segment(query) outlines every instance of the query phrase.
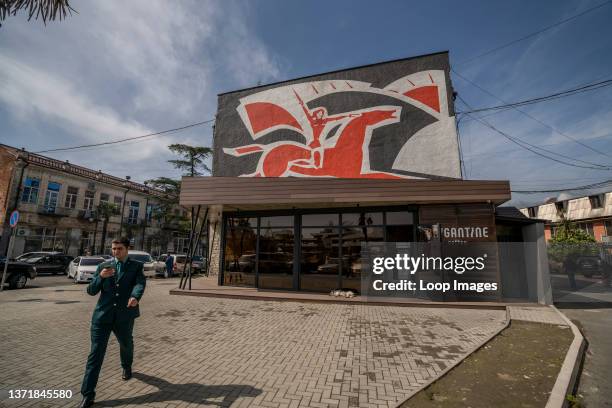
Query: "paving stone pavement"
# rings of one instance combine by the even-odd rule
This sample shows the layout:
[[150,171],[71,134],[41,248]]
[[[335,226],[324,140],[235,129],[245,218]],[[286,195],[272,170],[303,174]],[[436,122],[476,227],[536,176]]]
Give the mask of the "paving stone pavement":
[[559,314],[556,310],[550,307],[544,306],[508,306],[511,320],[521,320],[542,323],[553,324],[567,326],[566,322]]
[[[176,282],[150,280],[141,303],[141,317],[135,321],[135,343],[134,380],[122,382],[117,341],[112,335],[97,390],[97,407],[154,407],[175,408],[209,406],[218,407],[393,407],[505,326],[506,311],[304,303],[207,298],[167,295]],[[76,406],[80,400],[79,389],[89,348],[89,322],[96,299],[85,294],[85,285],[60,286],[0,292],[0,353],[0,406],[14,407],[21,406],[44,407]],[[72,390],[72,399],[8,399],[10,389]]]

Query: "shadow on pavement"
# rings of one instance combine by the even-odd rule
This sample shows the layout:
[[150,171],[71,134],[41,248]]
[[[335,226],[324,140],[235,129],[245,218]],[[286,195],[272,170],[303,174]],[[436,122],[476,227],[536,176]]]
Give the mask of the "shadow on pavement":
[[226,384],[228,385],[205,385],[196,383],[176,384],[172,384],[160,378],[140,373],[134,373],[133,377],[145,383],[153,386],[159,389],[158,391],[139,396],[103,401],[97,401],[95,406],[104,407],[114,407],[132,404],[141,404],[170,401],[181,401],[189,403],[195,403],[215,405],[222,407],[230,407],[239,397],[254,397],[261,394],[261,390],[248,385]]

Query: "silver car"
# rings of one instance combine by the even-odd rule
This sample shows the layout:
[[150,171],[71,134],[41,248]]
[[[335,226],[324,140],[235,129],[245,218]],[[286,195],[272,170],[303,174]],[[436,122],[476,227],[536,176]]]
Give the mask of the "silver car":
[[105,259],[101,257],[97,256],[82,256],[76,258],[70,262],[68,269],[68,278],[74,280],[74,283],[88,282],[91,281],[94,275],[99,264],[105,261]]
[[129,258],[143,263],[143,272],[146,277],[155,277],[155,271],[154,260],[148,252],[141,251],[129,250],[128,255]]

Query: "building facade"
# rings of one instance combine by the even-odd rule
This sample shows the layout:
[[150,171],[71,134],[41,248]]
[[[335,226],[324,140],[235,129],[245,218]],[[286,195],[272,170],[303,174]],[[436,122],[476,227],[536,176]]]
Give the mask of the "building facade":
[[[465,243],[497,244],[496,207],[511,198],[508,181],[468,181],[462,179],[448,53],[435,54],[338,71],[219,95],[214,138],[213,177],[182,178],[181,206],[208,206],[210,218],[210,269],[219,274],[219,284],[272,289],[324,292],[339,288],[360,291],[363,243],[404,243],[429,241],[433,236],[442,243]],[[508,297],[542,300],[545,295],[537,293],[535,280],[525,276],[524,284],[511,293],[497,293],[477,296],[471,300],[497,300]],[[491,253],[491,269],[463,276],[468,280],[503,283],[496,250]],[[537,224],[528,222],[516,228],[520,240],[538,240]],[[463,300],[459,294],[450,294],[443,300]],[[523,263],[518,274],[527,274]],[[542,271],[534,268],[532,278]]]
[[[169,252],[185,253],[188,243],[188,235],[177,223],[169,224],[155,215],[163,194],[145,185],[69,163],[6,146],[0,144],[0,223],[2,227],[2,238],[0,242],[0,253],[6,254],[11,229],[8,225],[7,216],[15,209],[20,212],[20,220],[16,229],[11,257],[27,252],[38,251],[59,251],[74,256],[86,254],[109,254],[111,241],[122,235],[130,237],[132,249],[144,250],[154,255]],[[177,206],[172,210],[185,217],[189,215],[184,208]]]
[[598,242],[610,242],[612,238],[612,192],[606,192],[593,195],[573,198],[551,200],[546,203],[521,209],[522,213],[529,218],[546,220],[545,229],[545,236],[547,241],[554,237],[558,226],[564,218],[576,224],[577,227],[583,230],[590,235]]

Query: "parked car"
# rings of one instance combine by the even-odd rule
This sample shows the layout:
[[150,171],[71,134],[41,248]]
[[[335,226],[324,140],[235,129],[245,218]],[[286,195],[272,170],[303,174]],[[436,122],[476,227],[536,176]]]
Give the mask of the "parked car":
[[162,254],[155,259],[154,264],[154,268],[156,276],[164,276],[166,268],[166,266],[165,262],[168,256],[168,254]]
[[70,262],[67,275],[69,279],[73,279],[75,283],[87,282],[91,281],[97,268],[99,264],[106,260],[100,256],[82,256],[76,258]]
[[206,264],[206,260],[204,257],[196,255],[192,259],[191,266],[194,273],[200,273],[205,272]]
[[603,267],[604,267],[599,255],[583,255],[578,258],[576,262],[577,270],[584,276],[588,278],[594,275],[601,275],[604,271]]
[[[37,275],[36,267],[26,262],[12,261],[8,261],[7,272],[5,279],[5,284],[8,284],[9,288],[14,289],[21,289],[25,287],[28,279],[35,279]],[[2,260],[0,263],[0,273],[3,273],[6,260]]]
[[181,273],[185,265],[186,259],[186,255],[182,254],[162,254],[156,259],[154,268],[156,276],[162,276],[166,278],[169,276],[167,274],[166,261],[168,257],[172,257],[173,261],[173,274],[175,275]]
[[38,252],[30,252],[24,253],[15,258],[16,261],[24,261],[31,258],[39,258],[48,255],[62,254],[60,252],[54,251],[40,251]]
[[68,266],[74,258],[68,255],[60,253],[52,253],[50,254],[45,254],[37,256],[33,256],[25,258],[24,262],[36,267],[37,274],[43,273],[62,274],[67,273]]
[[129,250],[128,254],[129,258],[144,263],[144,275],[147,277],[154,277],[156,274],[155,268],[154,261],[150,254],[147,252],[141,251]]

